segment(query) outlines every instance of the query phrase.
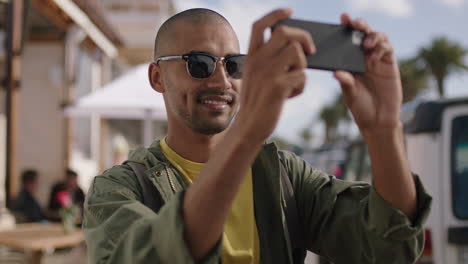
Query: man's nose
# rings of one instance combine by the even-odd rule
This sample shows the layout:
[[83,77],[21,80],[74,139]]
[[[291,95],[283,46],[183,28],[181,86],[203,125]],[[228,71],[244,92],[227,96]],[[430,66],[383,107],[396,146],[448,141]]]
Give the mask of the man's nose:
[[228,90],[232,88],[232,84],[231,84],[229,75],[228,74],[224,65],[223,61],[220,60],[215,63],[217,63],[215,71],[211,75],[208,80],[208,87],[221,89],[226,90]]

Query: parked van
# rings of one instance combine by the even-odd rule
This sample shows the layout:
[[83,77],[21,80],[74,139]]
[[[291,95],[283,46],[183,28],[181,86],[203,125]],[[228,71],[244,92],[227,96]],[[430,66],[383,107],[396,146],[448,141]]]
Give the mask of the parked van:
[[[404,124],[406,150],[412,171],[419,175],[426,189],[433,197],[432,209],[425,228],[426,238],[424,251],[418,263],[423,264],[468,264],[468,97],[466,98],[448,99],[423,102],[413,102],[402,107],[402,120]],[[351,180],[360,180],[371,181],[370,163],[365,145],[361,140],[350,145],[343,178]]]

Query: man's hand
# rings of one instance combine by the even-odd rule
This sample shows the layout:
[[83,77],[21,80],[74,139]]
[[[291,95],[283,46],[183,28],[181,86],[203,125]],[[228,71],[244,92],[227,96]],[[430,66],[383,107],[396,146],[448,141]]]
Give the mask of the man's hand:
[[361,75],[353,75],[347,72],[341,71],[335,72],[335,78],[340,82],[342,89],[345,102],[352,113],[363,135],[382,129],[394,129],[400,125],[399,115],[402,99],[402,89],[397,62],[391,46],[385,33],[377,32],[373,32],[370,26],[362,19],[353,20],[346,14],[341,15],[341,22],[366,33],[364,41],[364,47],[366,55],[366,61],[367,69],[365,74]]
[[406,157],[403,141],[403,133],[399,114],[402,101],[402,88],[396,58],[385,34],[372,31],[370,26],[362,19],[352,20],[347,14],[343,14],[340,21],[366,33],[364,44],[367,68],[366,73],[360,76],[341,71],[335,72],[335,78],[340,82],[345,102],[352,113],[368,147],[372,168],[373,184],[378,193],[386,200],[404,213],[411,219],[415,217],[417,199],[415,185],[411,176],[409,163]]
[[255,142],[263,142],[273,131],[279,118],[284,102],[289,98],[301,94],[304,88],[306,78],[304,70],[307,65],[305,52],[310,53],[315,52],[315,47],[309,33],[301,29],[284,26],[280,26],[276,28],[266,43],[264,39],[264,31],[273,26],[281,20],[288,18],[292,12],[290,9],[279,9],[268,14],[253,24],[250,45],[244,71],[240,103],[240,111],[232,128],[239,129],[246,138]]

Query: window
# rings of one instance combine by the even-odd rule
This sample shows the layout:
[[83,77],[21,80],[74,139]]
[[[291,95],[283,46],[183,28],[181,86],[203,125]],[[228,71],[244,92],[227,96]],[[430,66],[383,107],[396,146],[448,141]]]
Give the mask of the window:
[[452,125],[452,135],[451,156],[452,158],[451,163],[452,185],[452,196],[454,215],[460,219],[468,219],[468,146],[468,116],[454,118]]

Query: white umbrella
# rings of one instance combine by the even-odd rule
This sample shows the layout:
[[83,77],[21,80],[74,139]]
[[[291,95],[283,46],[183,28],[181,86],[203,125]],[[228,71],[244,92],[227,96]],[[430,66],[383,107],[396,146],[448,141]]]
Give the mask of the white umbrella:
[[143,135],[145,145],[149,145],[153,138],[152,126],[151,124],[152,120],[167,120],[167,116],[163,98],[161,94],[153,90],[148,81],[148,64],[143,64],[133,68],[115,80],[101,88],[79,99],[76,103],[65,108],[65,114],[72,116],[88,116],[92,114],[96,114],[103,118],[126,119],[140,119],[145,120]]

